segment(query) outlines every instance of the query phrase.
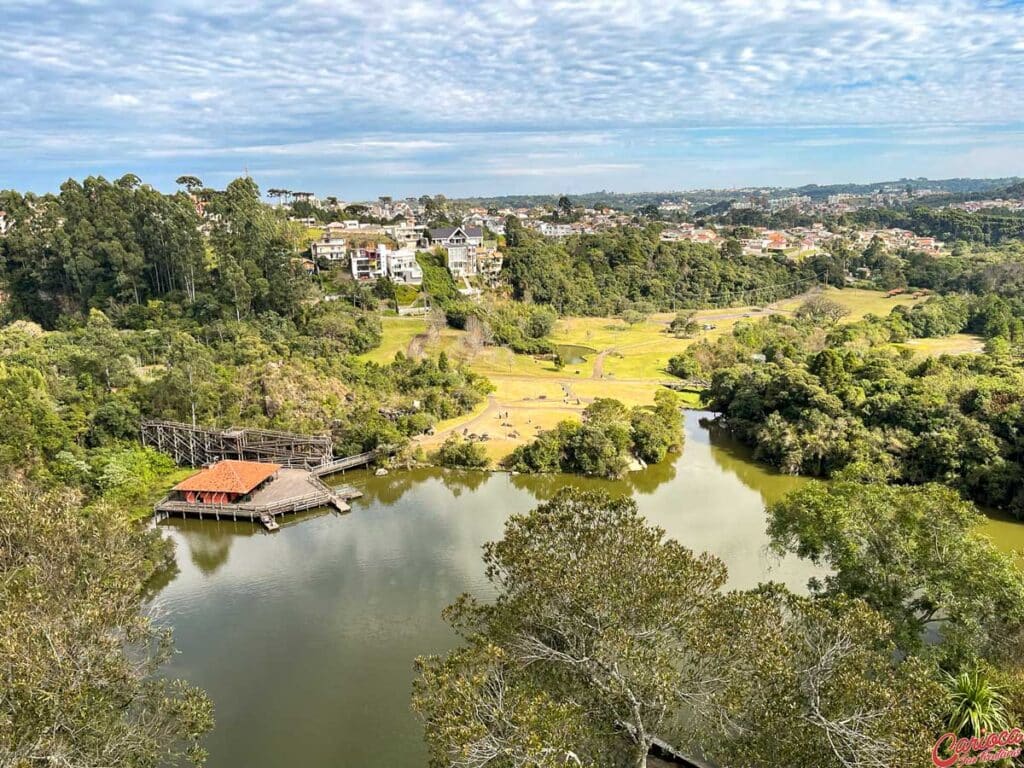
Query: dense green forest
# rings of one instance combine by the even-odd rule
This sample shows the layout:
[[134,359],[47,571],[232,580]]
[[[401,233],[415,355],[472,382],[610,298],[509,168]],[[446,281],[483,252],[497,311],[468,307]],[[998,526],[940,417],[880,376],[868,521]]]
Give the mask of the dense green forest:
[[798,265],[784,259],[737,255],[724,257],[715,246],[688,242],[676,243],[660,242],[656,224],[643,229],[632,227],[555,241],[523,228],[516,219],[510,218],[506,226],[506,274],[515,299],[548,305],[565,314],[605,316],[633,309],[652,311],[768,302],[803,292],[822,270],[814,260]]
[[[988,294],[974,297],[953,295],[933,298],[910,309],[899,307],[886,317],[870,316],[856,323],[836,324],[843,312],[826,299],[812,299],[793,317],[739,323],[730,335],[714,343],[700,342],[669,362],[671,371],[679,376],[711,379],[705,395],[709,408],[721,414],[720,423],[745,442],[755,446],[757,457],[792,473],[829,476],[851,464],[868,462],[886,471],[893,481],[907,483],[946,482],[983,504],[1024,514],[1024,458],[1019,437],[1024,411],[1024,376],[1017,357],[1024,339],[1021,304]],[[892,346],[910,339],[945,336],[967,330],[988,338],[986,354],[921,358]]]

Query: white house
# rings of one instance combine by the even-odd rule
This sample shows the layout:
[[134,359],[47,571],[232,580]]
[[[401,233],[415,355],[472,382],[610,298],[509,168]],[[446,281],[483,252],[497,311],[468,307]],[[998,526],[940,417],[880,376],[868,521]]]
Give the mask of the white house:
[[320,241],[316,241],[311,244],[311,251],[314,259],[324,259],[328,261],[341,261],[345,259],[347,254],[347,246],[346,239],[329,234],[325,234]]
[[427,232],[426,245],[433,247],[440,247],[445,251],[447,258],[447,266],[453,277],[460,278],[477,274],[476,253],[483,241],[483,232],[481,228],[457,226],[431,229]]
[[387,263],[388,253],[387,248],[383,243],[375,246],[360,247],[353,250],[350,257],[350,267],[353,278],[364,281],[379,279],[387,274]]
[[384,233],[398,243],[400,247],[407,246],[414,246],[423,239],[426,228],[426,226],[407,223],[398,223],[391,225],[384,226]]
[[561,223],[552,223],[541,221],[538,225],[538,231],[545,236],[554,237],[566,237],[571,236],[574,232],[571,224]]
[[416,259],[416,252],[414,248],[404,247],[395,251],[387,253],[387,271],[391,278],[397,282],[413,285],[418,285],[422,283],[423,275],[422,269]]

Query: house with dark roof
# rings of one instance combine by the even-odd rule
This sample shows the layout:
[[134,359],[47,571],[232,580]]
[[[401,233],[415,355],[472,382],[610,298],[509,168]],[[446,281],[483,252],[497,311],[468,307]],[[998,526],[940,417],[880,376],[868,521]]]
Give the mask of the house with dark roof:
[[453,277],[458,278],[477,275],[477,249],[483,244],[483,230],[479,227],[460,226],[453,227],[431,228],[426,232],[424,247],[439,248],[445,252],[447,266]]

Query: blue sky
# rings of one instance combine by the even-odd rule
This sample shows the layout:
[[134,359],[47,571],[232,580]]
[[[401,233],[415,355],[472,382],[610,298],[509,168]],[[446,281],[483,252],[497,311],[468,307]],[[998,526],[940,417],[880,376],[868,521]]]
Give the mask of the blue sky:
[[264,188],[277,186],[354,199],[391,195],[663,190],[708,187],[869,181],[908,176],[1024,176],[1024,3],[990,0],[505,0],[499,2],[323,0],[272,2],[201,0],[47,2],[4,0],[0,23],[0,187],[52,191],[65,177],[133,172],[162,189],[172,189],[175,176],[190,172],[219,187],[247,169]]

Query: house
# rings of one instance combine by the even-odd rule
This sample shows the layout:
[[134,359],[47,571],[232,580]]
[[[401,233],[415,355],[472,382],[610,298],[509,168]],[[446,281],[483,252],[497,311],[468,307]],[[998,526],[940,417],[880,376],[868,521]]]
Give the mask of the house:
[[344,260],[347,255],[347,241],[343,238],[329,233],[325,233],[322,239],[311,244],[311,252],[313,259],[321,259],[334,262]]
[[391,278],[397,282],[413,285],[421,285],[423,278],[423,272],[416,258],[415,248],[405,247],[387,254],[387,271]]
[[383,230],[386,235],[394,240],[400,247],[407,246],[414,246],[424,238],[426,227],[422,225],[418,225],[407,222],[385,226]]
[[498,281],[503,264],[503,255],[496,247],[490,246],[484,246],[477,250],[477,273],[486,279],[488,283],[493,284]]
[[538,225],[538,231],[545,236],[554,237],[566,237],[571,236],[574,232],[573,228],[570,224],[562,223],[552,223],[541,221]]
[[281,468],[280,464],[234,460],[223,460],[191,476],[174,487],[171,492],[172,499],[189,503],[228,504],[248,500],[254,492],[269,483]]
[[459,278],[477,274],[476,253],[478,248],[482,245],[483,233],[481,228],[457,226],[457,227],[434,228],[427,231],[425,244],[430,247],[438,247],[445,251],[448,269],[454,277]]
[[381,244],[355,248],[350,254],[350,267],[353,278],[364,281],[378,279],[387,275],[387,262],[388,254],[386,245]]
[[788,245],[786,236],[780,232],[770,231],[766,233],[767,243],[765,247],[767,251],[785,251]]

